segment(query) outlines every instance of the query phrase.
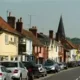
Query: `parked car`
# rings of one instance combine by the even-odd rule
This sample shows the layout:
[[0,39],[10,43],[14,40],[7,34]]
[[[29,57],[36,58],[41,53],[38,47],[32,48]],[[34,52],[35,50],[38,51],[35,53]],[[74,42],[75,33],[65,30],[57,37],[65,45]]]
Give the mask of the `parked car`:
[[60,63],[57,64],[59,65],[61,70],[64,70],[64,64],[60,62]]
[[61,70],[66,69],[68,69],[68,67],[67,63],[63,62],[59,62],[61,63],[58,63],[61,69]]
[[39,78],[40,77],[40,73],[39,72],[38,67],[35,62],[29,61],[26,62],[26,61],[21,62],[25,65],[24,66],[28,69],[28,76],[29,80],[33,80],[35,77]]
[[47,71],[45,67],[41,64],[37,64],[39,71],[41,76],[47,76]]
[[64,66],[64,69],[68,69],[68,66],[66,62],[63,62]]
[[78,65],[77,61],[69,61],[71,62],[67,62],[68,67],[77,67]]
[[60,70],[60,65],[59,67],[58,63],[55,63],[57,62],[50,60],[48,60],[44,62],[44,65],[47,71],[48,72],[52,71],[53,72],[59,72]]
[[13,80],[17,79],[20,80],[24,79],[28,80],[28,75],[27,77],[28,71],[21,62],[17,61],[1,61],[0,64],[4,66],[9,70],[11,71],[11,74],[10,75]]
[[77,61],[78,66],[80,66],[80,61]]
[[8,74],[10,73],[4,66],[0,65],[0,80],[11,80],[11,76]]

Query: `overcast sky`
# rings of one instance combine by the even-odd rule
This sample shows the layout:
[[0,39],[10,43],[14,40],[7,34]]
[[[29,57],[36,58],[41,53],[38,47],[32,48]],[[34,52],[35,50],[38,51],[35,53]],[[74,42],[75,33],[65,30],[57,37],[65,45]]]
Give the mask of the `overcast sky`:
[[31,26],[29,26],[30,22],[30,16],[28,15],[31,15],[31,25],[33,26],[37,26],[38,30],[38,32],[43,32],[43,33],[48,35],[49,34],[49,30],[53,30],[55,35],[56,32],[58,27],[60,17],[62,14],[64,26],[66,36],[69,37],[74,38],[72,37],[76,37],[80,38],[80,0],[0,0],[0,16],[4,18],[3,19],[7,20],[7,11],[9,11],[13,14],[12,15],[16,17],[16,19],[20,18],[21,16],[23,21],[24,27],[26,29],[27,29]]

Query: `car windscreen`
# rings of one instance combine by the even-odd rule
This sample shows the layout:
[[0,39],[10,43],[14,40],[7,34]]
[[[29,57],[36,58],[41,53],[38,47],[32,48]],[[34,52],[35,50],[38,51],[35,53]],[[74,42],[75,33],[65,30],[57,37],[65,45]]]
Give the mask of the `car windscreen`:
[[18,64],[15,62],[1,62],[0,64],[6,67],[18,67]]
[[44,66],[50,66],[54,64],[54,62],[52,61],[48,61],[50,62],[46,61],[44,64]]
[[36,65],[34,63],[30,62],[22,62],[26,68],[34,67]]
[[61,65],[63,64],[59,64],[57,65]]
[[38,67],[41,67],[41,65],[37,64]]

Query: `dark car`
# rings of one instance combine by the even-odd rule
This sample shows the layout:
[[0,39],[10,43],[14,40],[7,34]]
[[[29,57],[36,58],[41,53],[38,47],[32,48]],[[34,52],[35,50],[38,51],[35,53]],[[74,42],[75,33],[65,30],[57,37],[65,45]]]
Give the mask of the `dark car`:
[[80,61],[77,61],[78,66],[80,66]]
[[78,65],[77,61],[69,61],[71,62],[67,62],[68,67],[77,67]]
[[39,78],[40,74],[38,68],[38,67],[35,63],[31,61],[27,61],[27,62],[24,61],[22,62],[24,65],[28,70],[28,76],[29,80],[34,80],[34,76],[35,77]]

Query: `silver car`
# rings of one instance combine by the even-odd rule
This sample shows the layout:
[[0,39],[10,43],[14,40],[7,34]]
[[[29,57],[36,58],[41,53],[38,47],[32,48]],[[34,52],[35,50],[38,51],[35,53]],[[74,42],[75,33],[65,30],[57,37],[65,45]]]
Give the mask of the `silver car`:
[[37,64],[39,71],[41,76],[47,76],[47,71],[45,67],[41,64]]
[[59,65],[61,70],[64,70],[64,64],[60,62],[60,63],[57,64]]
[[11,78],[8,72],[8,71],[4,66],[0,65],[0,80],[11,80]]
[[59,64],[51,60],[48,60],[44,62],[44,65],[47,71],[48,72],[52,71],[53,72],[59,72],[60,70],[60,66],[58,65]]
[[27,76],[28,72],[28,71],[21,62],[17,61],[2,61],[1,63],[0,61],[1,65],[2,65],[6,67],[7,69],[11,71],[11,78],[15,80],[16,79],[20,80],[24,79],[28,80],[28,74]]

